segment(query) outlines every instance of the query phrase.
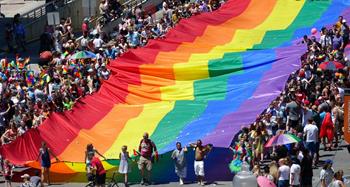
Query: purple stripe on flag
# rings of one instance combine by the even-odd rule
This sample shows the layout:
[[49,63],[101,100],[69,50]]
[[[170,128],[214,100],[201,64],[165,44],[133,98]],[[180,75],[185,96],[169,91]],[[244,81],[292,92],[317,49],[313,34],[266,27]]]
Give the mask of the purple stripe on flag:
[[234,136],[241,128],[241,126],[247,126],[251,123],[255,121],[257,115],[259,115],[283,90],[285,86],[287,80],[292,72],[300,68],[300,58],[306,50],[305,45],[297,45],[293,46],[280,48],[275,49],[276,53],[277,60],[269,71],[265,72],[261,80],[259,85],[253,95],[253,96],[246,100],[236,111],[225,116],[219,123],[215,129],[207,136],[202,141],[206,143],[211,143],[218,147],[227,147],[230,145],[231,141]]

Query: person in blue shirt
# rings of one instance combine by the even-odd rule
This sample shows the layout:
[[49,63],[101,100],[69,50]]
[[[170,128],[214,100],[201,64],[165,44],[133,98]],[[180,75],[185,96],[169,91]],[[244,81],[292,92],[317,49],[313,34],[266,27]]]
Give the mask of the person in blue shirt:
[[[0,76],[2,80],[2,81],[6,81],[7,79],[7,77],[5,73],[0,72]],[[5,68],[6,67],[2,68],[5,69]]]
[[156,26],[154,26],[151,30],[152,33],[154,38],[157,38],[161,36],[161,32],[159,28]]
[[115,59],[117,57],[118,53],[116,49],[110,45],[108,45],[108,47],[104,52],[105,56],[110,59]]
[[17,43],[17,48],[21,47],[23,51],[26,51],[25,42],[25,37],[26,33],[25,32],[25,28],[23,24],[21,23],[19,19],[15,19],[13,26],[14,30],[16,45]]
[[128,36],[127,34],[127,39],[129,43],[130,46],[133,47],[137,47],[140,43],[140,34],[137,32],[129,31]]

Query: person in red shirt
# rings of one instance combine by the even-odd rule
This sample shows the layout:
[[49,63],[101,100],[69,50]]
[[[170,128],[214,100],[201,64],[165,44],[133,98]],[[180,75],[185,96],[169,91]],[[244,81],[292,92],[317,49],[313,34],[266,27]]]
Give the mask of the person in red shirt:
[[98,157],[94,156],[94,154],[93,152],[89,152],[88,155],[88,159],[91,160],[91,167],[94,174],[95,172],[96,180],[96,187],[104,187],[105,185],[106,175],[106,171],[103,166],[102,163]]
[[90,28],[89,27],[89,19],[87,18],[85,18],[82,24],[82,27],[83,35],[88,35],[89,33]]

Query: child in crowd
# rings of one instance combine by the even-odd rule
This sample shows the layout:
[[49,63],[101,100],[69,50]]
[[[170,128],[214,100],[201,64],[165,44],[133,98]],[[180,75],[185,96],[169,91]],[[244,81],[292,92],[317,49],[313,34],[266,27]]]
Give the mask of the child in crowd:
[[131,159],[129,155],[129,152],[127,150],[127,146],[125,145],[123,146],[122,146],[121,150],[122,150],[120,154],[119,155],[120,162],[119,169],[119,173],[123,174],[124,176],[124,182],[127,187],[128,184],[128,173],[130,172],[130,168],[128,162],[129,159]]
[[95,174],[91,165],[91,160],[87,158],[89,158],[89,155],[94,155],[94,153],[95,152],[91,151],[87,153],[86,154],[86,171],[87,179],[89,182],[90,183],[94,183],[95,178]]
[[12,187],[12,183],[11,185],[13,173],[12,167],[13,167],[9,161],[5,159],[4,163],[3,170],[4,173],[3,173],[5,180],[5,186],[8,187]]

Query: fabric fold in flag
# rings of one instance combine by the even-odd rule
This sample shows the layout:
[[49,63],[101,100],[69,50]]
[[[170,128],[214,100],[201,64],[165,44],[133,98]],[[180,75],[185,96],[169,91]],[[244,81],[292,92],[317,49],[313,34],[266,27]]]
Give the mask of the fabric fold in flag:
[[[137,152],[143,132],[148,132],[158,149],[159,155],[155,155],[157,162],[154,167],[156,180],[165,182],[173,179],[167,172],[173,163],[169,154],[175,147],[175,142],[181,142],[183,146],[202,138],[204,144],[211,143],[215,146],[208,159],[208,167],[214,172],[213,177],[231,177],[225,151],[240,128],[249,125],[282,91],[290,74],[300,67],[300,56],[306,51],[306,46],[299,41],[304,34],[309,34],[311,29],[334,24],[340,14],[349,20],[350,10],[342,0],[325,1],[287,0],[229,0],[216,11],[197,15],[182,20],[166,34],[164,39],[150,40],[145,47],[130,50],[108,64],[111,74],[109,79],[104,81],[98,93],[87,96],[79,100],[71,111],[60,113],[54,113],[37,128],[31,130],[10,144],[0,147],[1,155],[15,164],[26,164],[31,167],[38,168],[39,164],[35,162],[41,142],[45,141],[59,159],[66,161],[52,167],[51,171],[57,180],[63,179],[62,175],[69,175],[66,180],[75,181],[84,181],[84,155],[87,144],[92,143],[96,149],[109,160],[102,162],[110,172],[117,168],[119,162],[110,160],[118,160],[121,146],[126,145],[135,157],[141,154]],[[75,59],[96,58],[92,54],[85,52],[71,57]],[[25,76],[28,84],[32,83],[33,75],[29,71]],[[43,85],[50,81],[51,77],[44,74]],[[15,62],[2,62],[3,66],[15,65]],[[62,71],[67,71],[69,67],[64,66]],[[79,73],[75,77],[82,77]]]

